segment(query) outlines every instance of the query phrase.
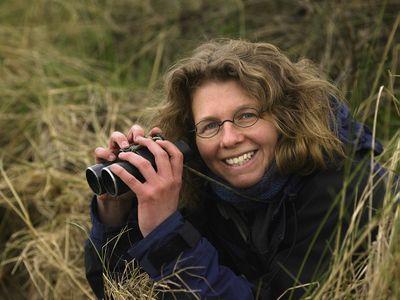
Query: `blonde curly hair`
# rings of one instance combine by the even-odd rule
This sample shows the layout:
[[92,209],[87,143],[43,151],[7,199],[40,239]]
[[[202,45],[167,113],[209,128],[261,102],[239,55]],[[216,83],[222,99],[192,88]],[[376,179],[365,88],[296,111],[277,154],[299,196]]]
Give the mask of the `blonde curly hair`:
[[166,137],[173,140],[178,139],[183,139],[190,143],[196,149],[193,130],[194,126],[191,107],[193,92],[207,81],[223,81],[236,80],[248,94],[259,101],[263,110],[267,112],[278,131],[280,135],[275,151],[275,161],[279,172],[285,175],[293,173],[307,174],[317,169],[327,168],[327,163],[344,156],[343,146],[336,133],[336,127],[332,103],[333,98],[339,101],[339,92],[333,85],[326,81],[310,61],[303,59],[297,62],[292,62],[276,47],[267,43],[254,43],[241,40],[228,40],[224,39],[208,42],[198,47],[190,57],[181,60],[170,69],[165,78],[166,99],[160,105],[152,123],[162,129]]

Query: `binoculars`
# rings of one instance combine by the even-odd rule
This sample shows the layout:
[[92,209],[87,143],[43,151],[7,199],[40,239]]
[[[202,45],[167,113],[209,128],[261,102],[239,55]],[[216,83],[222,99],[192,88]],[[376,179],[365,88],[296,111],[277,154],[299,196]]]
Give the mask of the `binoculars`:
[[[97,164],[90,166],[86,169],[86,178],[89,186],[95,194],[100,195],[106,193],[110,194],[112,196],[117,196],[129,191],[129,187],[117,176],[111,172],[110,167],[112,164],[116,164],[122,167],[141,182],[145,182],[144,178],[141,174],[138,169],[126,161],[117,159],[114,161]],[[122,152],[133,152],[143,157],[149,161],[155,170],[157,170],[154,156],[146,147],[139,145],[132,145],[118,151],[118,154]],[[179,140],[174,143],[184,156],[184,163],[192,158],[192,152],[189,146],[183,140]],[[152,137],[153,140],[165,140],[159,135]]]

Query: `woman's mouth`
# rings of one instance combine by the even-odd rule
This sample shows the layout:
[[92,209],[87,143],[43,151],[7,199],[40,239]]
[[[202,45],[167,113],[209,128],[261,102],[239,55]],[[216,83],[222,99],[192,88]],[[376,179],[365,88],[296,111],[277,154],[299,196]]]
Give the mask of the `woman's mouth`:
[[257,152],[255,151],[251,151],[238,156],[225,159],[224,160],[225,163],[230,166],[240,166],[251,160],[254,155]]

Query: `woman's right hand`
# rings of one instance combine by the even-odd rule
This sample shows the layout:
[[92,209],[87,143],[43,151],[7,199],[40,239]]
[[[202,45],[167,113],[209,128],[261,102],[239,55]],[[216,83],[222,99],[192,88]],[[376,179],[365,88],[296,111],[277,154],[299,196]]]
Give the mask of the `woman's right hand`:
[[[133,192],[128,192],[124,194],[116,197],[111,196],[107,193],[97,196],[98,214],[101,222],[106,225],[115,226],[121,225],[125,223],[132,207],[132,197],[134,197]],[[108,148],[98,147],[94,150],[96,163],[103,163],[107,161],[110,162],[116,160],[118,150],[128,147],[133,142],[135,137],[140,135],[144,136],[144,130],[138,125],[133,125],[127,136],[120,132],[116,131],[111,134],[108,144]]]
[[[98,212],[101,222],[106,225],[117,226],[125,223],[132,207],[132,199],[135,194],[131,191],[116,197],[111,196],[108,194],[104,194],[97,196]],[[106,161],[112,161],[116,160],[118,150],[125,148],[134,143],[137,137],[144,137],[144,129],[139,125],[135,124],[130,129],[127,135],[117,131],[111,134],[108,144],[108,148],[98,147],[95,150],[95,155],[96,163],[102,163]],[[149,134],[153,135],[161,132],[160,128],[153,128]]]

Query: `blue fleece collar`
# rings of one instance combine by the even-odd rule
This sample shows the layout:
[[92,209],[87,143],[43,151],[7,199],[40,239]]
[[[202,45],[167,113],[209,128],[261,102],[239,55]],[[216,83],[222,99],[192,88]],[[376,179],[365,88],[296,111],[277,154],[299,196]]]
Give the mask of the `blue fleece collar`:
[[[218,196],[220,198],[231,203],[236,204],[246,202],[250,202],[249,198],[255,198],[265,203],[274,198],[282,189],[288,181],[289,177],[280,175],[277,169],[275,162],[274,161],[267,171],[263,176],[259,182],[252,186],[248,188],[234,188],[237,193],[227,189],[225,187],[218,184],[214,182],[209,182],[212,189]],[[210,177],[230,187],[230,184],[210,172]],[[248,198],[241,197],[240,195],[244,195],[248,197]]]

